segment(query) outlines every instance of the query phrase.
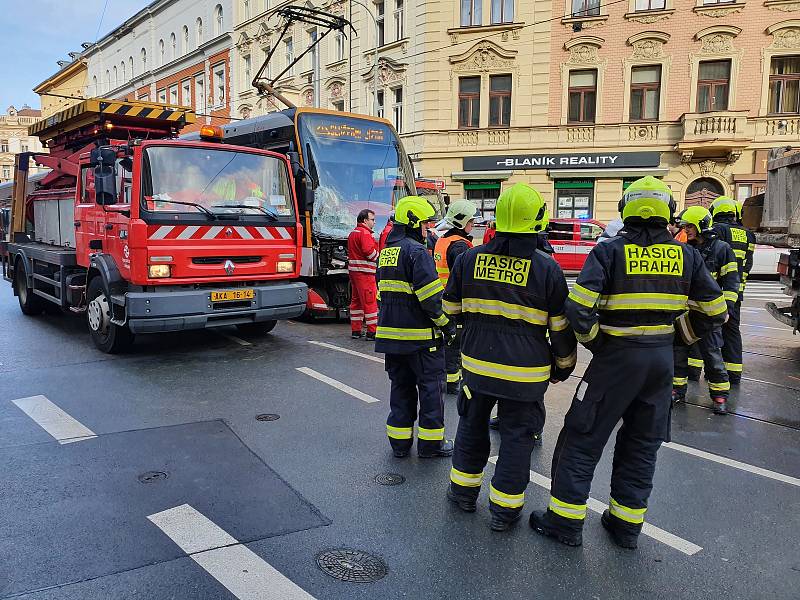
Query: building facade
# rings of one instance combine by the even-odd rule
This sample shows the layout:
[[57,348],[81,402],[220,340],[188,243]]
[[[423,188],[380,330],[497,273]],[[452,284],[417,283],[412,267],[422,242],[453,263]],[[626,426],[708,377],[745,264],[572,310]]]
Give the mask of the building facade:
[[[41,111],[25,106],[18,110],[13,106],[9,107],[5,114],[0,115],[0,184],[12,181],[14,172],[15,155],[21,152],[42,152],[42,147],[39,138],[28,136],[28,126],[41,119]],[[41,170],[33,164],[30,172],[31,176]]]
[[73,53],[75,57],[71,62],[65,62],[59,71],[35,87],[33,91],[39,95],[41,100],[41,115],[45,118],[80,102],[87,90],[87,62],[85,58],[80,58],[77,53]]

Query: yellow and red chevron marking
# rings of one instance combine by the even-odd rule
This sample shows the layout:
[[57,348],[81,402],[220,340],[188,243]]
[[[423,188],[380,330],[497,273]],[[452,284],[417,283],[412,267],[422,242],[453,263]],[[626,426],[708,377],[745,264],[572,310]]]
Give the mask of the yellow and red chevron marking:
[[225,240],[261,240],[294,241],[294,228],[266,226],[245,226],[223,225],[218,226],[162,225],[148,225],[148,240],[210,240],[214,239]]

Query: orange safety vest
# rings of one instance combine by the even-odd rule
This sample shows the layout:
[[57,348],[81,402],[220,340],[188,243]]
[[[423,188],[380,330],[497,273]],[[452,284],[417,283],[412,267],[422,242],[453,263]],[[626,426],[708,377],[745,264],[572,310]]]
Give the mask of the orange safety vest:
[[438,239],[436,243],[433,256],[435,261],[438,276],[444,285],[446,284],[449,277],[450,271],[447,262],[447,252],[450,246],[453,242],[460,241],[466,242],[471,249],[473,245],[468,238],[457,235],[446,236],[448,237],[443,236]]

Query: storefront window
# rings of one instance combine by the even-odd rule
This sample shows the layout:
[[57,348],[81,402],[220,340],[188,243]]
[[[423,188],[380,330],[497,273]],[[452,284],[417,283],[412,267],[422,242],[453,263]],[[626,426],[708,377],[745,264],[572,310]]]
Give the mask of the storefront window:
[[594,186],[594,180],[563,180],[555,182],[556,193],[555,208],[553,216],[560,219],[567,218],[591,218],[593,214]]
[[496,203],[501,191],[501,181],[473,181],[464,184],[466,198],[474,202],[477,206],[483,218],[489,220],[494,220]]

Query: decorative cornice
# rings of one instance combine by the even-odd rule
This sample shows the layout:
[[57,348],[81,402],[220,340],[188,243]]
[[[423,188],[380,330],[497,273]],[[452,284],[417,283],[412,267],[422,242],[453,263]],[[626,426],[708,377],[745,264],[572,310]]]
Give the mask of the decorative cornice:
[[793,29],[800,28],[800,20],[796,19],[787,20],[776,23],[770,26],[765,30],[767,34],[774,35],[778,31],[791,28]]
[[656,40],[666,44],[670,38],[670,34],[658,31],[645,31],[634,35],[628,38],[627,43],[630,46],[634,46],[638,42],[645,40]]
[[727,25],[716,25],[704,29],[696,33],[694,37],[696,40],[700,40],[705,37],[712,34],[720,34],[735,37],[739,35],[742,30],[738,27]]
[[745,8],[745,3],[733,3],[731,4],[717,4],[705,6],[694,6],[693,11],[704,16],[715,18],[720,18],[741,12]]
[[579,36],[581,37],[574,38],[565,42],[564,47],[565,50],[570,50],[574,47],[580,45],[584,45],[586,44],[595,46],[599,48],[604,44],[605,40],[602,38],[595,36]]
[[764,6],[772,10],[776,10],[784,12],[794,12],[800,10],[800,2],[793,0],[789,1],[783,0],[768,0],[764,2]]
[[652,11],[647,11],[627,13],[623,16],[626,20],[644,24],[650,24],[667,19],[676,11],[673,9],[666,9],[668,10]]
[[476,71],[483,72],[516,67],[517,50],[508,50],[488,40],[484,40],[475,45],[465,53],[449,57],[449,62],[453,65],[452,70],[457,72],[470,71]]

